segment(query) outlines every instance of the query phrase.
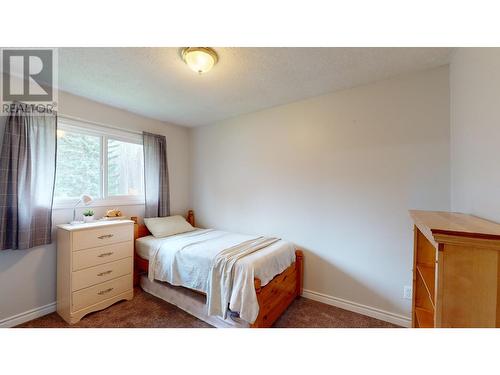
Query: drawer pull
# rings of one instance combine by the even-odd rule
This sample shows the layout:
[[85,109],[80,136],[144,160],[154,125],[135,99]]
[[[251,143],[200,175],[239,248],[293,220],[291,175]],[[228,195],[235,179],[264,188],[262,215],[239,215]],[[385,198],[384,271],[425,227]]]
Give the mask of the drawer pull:
[[113,254],[113,252],[106,252],[108,253],[103,253],[97,256],[100,257],[105,257],[109,256]]
[[110,238],[114,236],[113,234],[107,234],[103,235],[96,237],[99,239],[103,239]]
[[113,270],[107,270],[109,271],[105,271],[97,274],[97,276],[102,276],[107,275],[113,272],[111,271]]
[[99,295],[103,295],[108,293],[112,291],[115,288],[109,288],[98,292],[97,294]]

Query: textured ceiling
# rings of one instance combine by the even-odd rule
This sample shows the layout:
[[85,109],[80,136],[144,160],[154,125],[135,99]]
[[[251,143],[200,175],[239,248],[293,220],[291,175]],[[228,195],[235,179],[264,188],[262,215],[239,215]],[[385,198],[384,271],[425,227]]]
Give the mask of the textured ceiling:
[[197,75],[186,66],[179,56],[180,48],[60,48],[59,53],[59,89],[142,115],[185,126],[198,126],[213,123],[224,119],[326,93],[388,78],[413,71],[426,69],[447,64],[451,50],[447,48],[215,48],[220,60],[213,70],[203,75]]

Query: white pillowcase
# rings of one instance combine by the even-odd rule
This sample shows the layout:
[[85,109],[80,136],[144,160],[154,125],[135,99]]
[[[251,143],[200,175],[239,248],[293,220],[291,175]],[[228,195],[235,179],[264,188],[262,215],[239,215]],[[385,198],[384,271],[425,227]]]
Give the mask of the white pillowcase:
[[144,218],[144,222],[146,226],[153,236],[159,238],[192,231],[196,229],[190,224],[185,220],[185,218],[179,215],[174,216],[153,218]]

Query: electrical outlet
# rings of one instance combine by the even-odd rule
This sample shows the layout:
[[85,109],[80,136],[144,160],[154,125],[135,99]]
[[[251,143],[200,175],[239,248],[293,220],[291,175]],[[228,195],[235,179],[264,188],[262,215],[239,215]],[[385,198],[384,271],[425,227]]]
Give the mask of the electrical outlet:
[[412,298],[412,286],[404,286],[403,289],[403,299],[407,299],[411,300]]

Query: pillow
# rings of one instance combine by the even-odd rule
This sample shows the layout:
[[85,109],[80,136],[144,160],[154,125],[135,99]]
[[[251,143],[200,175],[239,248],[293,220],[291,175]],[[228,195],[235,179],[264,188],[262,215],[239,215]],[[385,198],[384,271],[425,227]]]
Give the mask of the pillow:
[[146,226],[153,236],[159,238],[187,232],[192,231],[196,229],[187,222],[184,217],[178,215],[174,216],[153,218],[144,218],[144,222]]

